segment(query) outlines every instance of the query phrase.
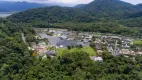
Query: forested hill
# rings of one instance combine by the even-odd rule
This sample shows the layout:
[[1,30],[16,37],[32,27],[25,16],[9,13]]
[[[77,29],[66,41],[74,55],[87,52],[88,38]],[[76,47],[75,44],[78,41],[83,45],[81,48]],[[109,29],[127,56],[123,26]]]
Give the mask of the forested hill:
[[119,0],[96,0],[82,7],[79,8],[87,12],[88,12],[92,15],[98,17],[104,17],[119,18],[123,18],[124,16],[122,15],[126,15],[132,13],[139,12],[140,9],[136,7],[136,6],[129,3],[124,2]]
[[142,10],[142,4],[139,4],[135,6],[141,10]]
[[92,20],[92,16],[89,15],[91,14],[81,11],[77,10],[73,8],[66,7],[52,6],[54,7],[49,7],[41,8],[33,9],[22,12],[12,15],[13,16],[8,17],[9,19],[15,22],[36,22],[45,21],[49,23],[53,23],[68,22],[73,20],[76,21],[85,22],[89,21],[88,22]]
[[118,24],[130,27],[142,27],[142,21],[141,12],[142,10],[140,4],[138,5],[134,5],[118,0],[96,0],[88,4],[84,5],[79,5],[73,8],[69,7],[62,7],[56,6],[40,8],[27,10],[27,11],[17,13],[7,18],[14,22],[20,22],[29,23],[33,22],[35,23],[40,22],[53,23],[57,23],[74,22],[109,22],[113,22],[111,21],[118,23]]
[[74,8],[79,8],[85,6],[87,4],[81,4],[74,6]]
[[[15,79],[14,80],[16,80],[16,77],[16,76],[20,76],[19,71],[20,71],[25,68],[32,64],[31,62],[32,60],[31,56],[31,52],[28,50],[27,46],[22,40],[21,35],[21,31],[26,35],[31,33],[32,32],[30,27],[25,26],[21,24],[15,24],[10,22],[10,21],[0,18],[0,79],[3,80],[13,80],[14,77],[15,77]],[[14,75],[15,73],[15,76],[12,76]],[[18,80],[21,78],[17,79]]]

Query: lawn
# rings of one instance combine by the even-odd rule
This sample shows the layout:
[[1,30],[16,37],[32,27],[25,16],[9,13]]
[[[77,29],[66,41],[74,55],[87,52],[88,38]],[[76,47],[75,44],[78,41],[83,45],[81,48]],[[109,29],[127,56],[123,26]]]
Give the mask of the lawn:
[[94,49],[88,46],[87,47],[79,48],[74,48],[69,50],[66,48],[57,49],[56,51],[57,51],[58,56],[60,56],[65,53],[79,52],[81,51],[85,52],[89,54],[89,56],[96,56],[96,51],[94,51]]
[[134,45],[141,46],[142,46],[142,40],[137,40],[133,41],[134,43]]

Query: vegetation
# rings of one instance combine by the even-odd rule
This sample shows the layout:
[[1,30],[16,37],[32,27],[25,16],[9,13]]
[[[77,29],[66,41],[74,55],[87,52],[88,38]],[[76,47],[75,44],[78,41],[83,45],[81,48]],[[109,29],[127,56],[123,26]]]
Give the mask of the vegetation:
[[[139,80],[141,79],[139,75],[138,75],[141,70],[142,65],[141,64],[141,57],[139,56],[136,61],[134,61],[130,58],[127,58],[121,55],[121,56],[114,57],[110,55],[107,55],[110,53],[103,53],[103,57],[104,61],[102,62],[95,62],[91,60],[90,59],[88,54],[84,52],[75,52],[69,53],[65,52],[60,58],[60,56],[52,58],[48,57],[45,59],[41,59],[30,57],[23,57],[22,55],[22,59],[23,61],[18,63],[17,65],[17,62],[10,61],[8,59],[9,64],[7,63],[3,64],[1,67],[1,73],[0,75],[1,79],[10,79],[19,80],[19,79],[26,80],[30,80],[34,79],[36,80],[43,79],[66,80],[88,80],[93,79],[97,80],[101,79],[100,80],[104,79],[105,80],[111,80],[120,79],[120,80],[124,79],[128,79],[135,80],[135,79]],[[16,61],[17,61],[17,56],[13,56]],[[10,57],[12,56],[8,56],[8,58]]]
[[22,26],[19,22],[19,24],[10,23],[12,22],[2,19],[0,19],[0,79],[5,80],[33,80],[46,79],[53,80],[51,79],[58,80],[88,80],[92,79],[99,80],[114,80],[118,79],[120,80],[124,79],[137,80],[141,80],[141,76],[142,66],[142,58],[141,56],[137,56],[135,62],[131,57],[127,58],[121,55],[116,57],[112,56],[109,52],[104,51],[103,56],[103,62],[95,62],[91,60],[89,55],[95,55],[95,53],[93,49],[89,47],[80,48],[75,48],[62,52],[64,54],[60,54],[62,55],[51,58],[50,56],[46,58],[42,59],[40,58],[34,57],[30,54],[33,53],[27,49],[27,45],[22,41],[21,35],[21,31],[27,35],[31,34],[31,35],[35,32],[29,27],[25,27],[28,25],[24,24]]
[[141,80],[142,79],[142,75],[141,77],[142,73],[142,72],[139,72],[139,76]]
[[96,0],[92,2],[80,8],[80,9],[90,13],[93,17],[94,16],[108,19],[113,19],[111,18],[116,19],[120,19],[125,17],[129,14],[133,13],[134,12],[139,12],[140,9],[131,4],[118,0]]
[[55,50],[57,51],[57,55],[60,56],[61,56],[65,53],[70,53],[81,52],[85,52],[86,53],[90,56],[96,56],[96,52],[95,52],[93,48],[92,50],[92,48],[88,46],[89,47],[77,48],[68,49],[64,48]]
[[142,40],[135,40],[134,43],[134,45],[138,46],[142,46]]
[[35,23],[41,22],[50,23],[58,23],[70,21],[72,20],[84,22],[86,21],[86,22],[91,20],[92,18],[89,14],[82,11],[79,11],[73,8],[63,7],[56,6],[52,7],[48,7],[42,8],[32,9],[22,12],[17,13],[9,17],[8,18],[14,22],[21,22],[32,23],[30,22]]
[[[0,19],[0,79],[5,80],[124,80],[142,80],[141,74],[142,70],[142,56],[129,57],[125,57],[122,55],[117,56],[113,56],[108,51],[107,53],[106,47],[103,47],[104,50],[102,54],[103,62],[95,61],[91,60],[89,56],[95,56],[96,54],[95,45],[93,44],[89,45],[92,47],[85,47],[79,46],[76,48],[72,47],[68,47],[68,49],[58,49],[57,52],[59,56],[52,57],[48,56],[44,59],[32,56],[32,51],[28,50],[28,45],[23,42],[22,39],[21,33],[25,33],[26,41],[29,42],[34,41],[34,37],[35,33],[31,27],[49,27],[66,28],[70,30],[94,31],[96,32],[98,31],[104,33],[111,33],[127,35],[136,36],[140,37],[142,33],[142,29],[136,27],[141,27],[141,17],[133,16],[126,16],[123,14],[130,14],[133,12],[137,12],[138,9],[133,7],[131,4],[127,4],[122,2],[118,0],[107,0],[109,1],[101,0],[96,0],[88,5],[83,5],[83,9],[62,7],[52,7],[33,9],[15,14],[11,16],[6,19]],[[141,44],[141,41],[134,41],[134,44]],[[97,7],[93,7],[95,3],[100,3],[96,5]],[[100,15],[99,12],[103,12]],[[136,22],[135,19],[139,19]],[[133,26],[135,28],[129,28]],[[104,2],[102,6],[102,1]],[[98,11],[95,13],[96,9]],[[124,24],[123,20],[126,22]]]
[[31,50],[30,52],[27,48],[27,45],[22,41],[21,32],[22,31],[24,32],[22,33],[28,34],[32,34],[31,31],[32,31],[31,28],[27,27],[24,26],[26,25],[22,25],[22,26],[19,24],[14,24],[6,20],[0,18],[0,78],[4,80],[11,79],[12,79],[20,74],[17,73],[20,73],[20,69],[24,69],[27,66],[31,64],[33,60],[32,59],[30,55],[31,55]]
[[92,22],[88,23],[84,22],[85,23],[81,22],[68,22],[64,23],[56,23],[50,24],[44,23],[34,24],[33,27],[48,28],[65,28],[69,30],[80,31],[95,32],[108,33],[119,34],[123,35],[138,36],[136,37],[141,36],[142,32],[142,30],[139,28],[134,27],[136,28],[134,28],[126,27],[117,23],[113,22]]
[[17,13],[7,18],[13,22],[18,23],[16,22],[29,23],[33,27],[38,27],[47,28],[51,27],[58,28],[65,28],[73,30],[92,31],[96,31],[98,32],[119,34],[130,35],[140,35],[142,34],[141,29],[139,32],[139,27],[142,27],[142,16],[141,14],[142,10],[137,4],[137,6],[127,3],[123,2],[119,0],[107,0],[109,1],[101,0],[95,0],[89,4],[80,6],[80,7],[75,8],[77,7],[72,8],[68,7],[61,7],[57,6],[41,8],[36,9],[32,9],[22,12]]

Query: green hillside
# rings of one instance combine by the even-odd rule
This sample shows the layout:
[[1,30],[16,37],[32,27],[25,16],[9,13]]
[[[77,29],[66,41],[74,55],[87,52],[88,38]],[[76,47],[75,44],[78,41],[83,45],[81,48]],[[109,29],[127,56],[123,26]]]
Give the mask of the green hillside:
[[138,12],[138,10],[134,5],[124,2],[123,2],[119,0],[96,0],[80,8],[81,9],[82,9],[87,12],[88,12],[92,15],[98,17],[100,17],[109,18],[107,17],[112,18],[122,18],[124,14],[130,14],[128,13]]
[[[79,6],[78,4],[79,8],[73,7],[75,8],[67,7],[61,7],[57,6],[41,8],[36,9],[32,9],[22,12],[17,13],[7,18],[14,22],[34,23],[40,22],[51,23],[56,23],[73,22],[107,22],[120,22],[119,24],[122,25],[129,27],[141,27],[141,18],[140,19],[139,21],[134,21],[136,17],[141,17],[141,12],[141,7],[138,7],[138,5],[134,5],[124,2],[123,2],[119,0],[96,0],[88,4]],[[120,21],[124,21],[127,23],[120,23],[122,22]]]
[[[141,35],[141,29],[139,32],[139,28],[136,27],[142,27],[142,17],[141,12],[142,12],[140,7],[137,6],[139,5],[134,5],[118,0],[96,0],[92,2],[91,3],[77,7],[72,8],[70,7],[61,7],[57,6],[41,8],[26,10],[28,11],[21,12],[11,15],[8,19],[15,23],[20,22],[25,23],[29,23],[33,26],[32,27],[44,27],[65,28],[75,30],[90,31],[94,31],[106,33],[125,34],[137,35]],[[135,27],[133,28],[128,28],[130,27]],[[108,28],[111,27],[113,28]],[[124,31],[125,30],[127,31]]]
[[84,22],[90,21],[92,20],[92,16],[91,18],[90,14],[87,13],[82,11],[79,11],[73,8],[66,7],[52,6],[54,7],[49,7],[41,8],[33,9],[26,11],[18,13],[15,14],[9,17],[10,20],[16,22],[24,22],[28,23],[31,22],[35,22],[46,21],[46,23],[58,23],[72,21],[72,20],[77,21],[86,21]]

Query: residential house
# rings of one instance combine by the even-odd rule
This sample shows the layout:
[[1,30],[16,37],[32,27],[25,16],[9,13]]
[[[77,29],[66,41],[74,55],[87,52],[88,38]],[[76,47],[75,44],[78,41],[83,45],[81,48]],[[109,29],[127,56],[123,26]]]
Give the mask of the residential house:
[[95,45],[97,52],[98,55],[102,55],[103,51],[102,47],[99,43],[95,43]]
[[57,54],[55,50],[50,50],[44,53],[48,55],[51,56],[56,56]]
[[103,59],[104,58],[100,57],[94,56],[89,58],[91,58],[91,60],[96,61],[101,61],[102,63]]
[[127,55],[135,55],[135,52],[128,49],[122,49],[121,52],[122,50],[122,54]]

